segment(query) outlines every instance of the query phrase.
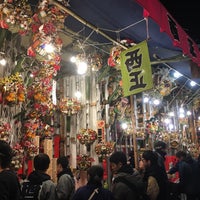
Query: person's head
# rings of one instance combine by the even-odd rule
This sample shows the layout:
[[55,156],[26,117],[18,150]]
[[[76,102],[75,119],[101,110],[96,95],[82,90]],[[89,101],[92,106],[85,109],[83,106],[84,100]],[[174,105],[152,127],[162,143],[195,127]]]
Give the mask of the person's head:
[[69,168],[69,162],[68,157],[64,156],[60,157],[57,159],[57,173],[59,173],[63,171],[64,170],[65,170]]
[[187,153],[184,151],[179,151],[176,153],[176,157],[177,161],[181,161],[186,159]]
[[13,151],[9,144],[5,141],[4,140],[0,140],[0,166],[3,170],[4,169],[8,167],[10,167],[11,162],[13,155]]
[[126,153],[124,153],[120,151],[117,151],[115,152],[111,155],[109,159],[110,163],[110,167],[113,174],[114,172],[114,174],[118,172],[122,167],[123,166],[127,164],[127,158],[125,154]]
[[145,151],[144,151],[142,155],[142,159],[144,167],[145,168],[147,168],[151,166],[157,165],[158,161],[158,157],[156,153],[151,150],[147,150]]
[[44,172],[49,168],[50,160],[49,156],[47,154],[43,153],[39,153],[39,154],[35,156],[33,161],[35,170],[38,171],[40,171]]
[[98,165],[94,165],[92,166],[87,170],[88,182],[88,183],[96,185],[100,185],[102,184],[103,176],[104,171],[102,166]]
[[167,144],[165,142],[161,141],[156,141],[154,145],[154,147],[155,151],[162,155],[164,157],[167,153]]

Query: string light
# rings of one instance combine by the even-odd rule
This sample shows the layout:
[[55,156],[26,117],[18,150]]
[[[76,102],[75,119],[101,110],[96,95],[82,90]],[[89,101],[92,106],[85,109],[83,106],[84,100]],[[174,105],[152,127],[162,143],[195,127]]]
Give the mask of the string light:
[[76,98],[79,99],[80,99],[82,95],[80,91],[76,91],[75,94]]
[[177,71],[175,71],[174,74],[173,74],[176,79],[177,79],[183,76],[182,74]]
[[3,57],[0,61],[0,64],[3,66],[5,66],[7,62]]
[[47,53],[53,53],[55,49],[55,47],[51,44],[45,44],[44,48]]

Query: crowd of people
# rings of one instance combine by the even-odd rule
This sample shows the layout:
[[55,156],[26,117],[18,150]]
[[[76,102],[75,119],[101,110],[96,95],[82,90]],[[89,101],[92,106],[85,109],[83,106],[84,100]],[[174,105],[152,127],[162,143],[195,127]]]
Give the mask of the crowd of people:
[[[50,159],[48,155],[44,153],[40,153],[34,157],[33,163],[34,169],[24,181],[20,182],[17,175],[10,167],[13,154],[12,149],[7,142],[0,140],[0,200],[24,200],[28,199],[39,200],[200,200],[200,184],[198,184],[200,179],[200,165],[198,159],[194,159],[189,153],[182,150],[176,152],[177,163],[167,171],[165,168],[165,159],[167,147],[166,143],[159,141],[155,143],[154,150],[146,150],[142,153],[141,160],[142,164],[140,169],[135,169],[133,165],[134,163],[129,162],[125,153],[121,151],[116,151],[111,154],[109,158],[109,164],[111,172],[110,183],[111,181],[110,188],[105,188],[103,184],[103,178],[104,170],[101,165],[92,165],[87,171],[87,183],[76,189],[75,178],[70,168],[68,157],[64,156],[57,158],[57,181],[55,184],[51,179],[51,178],[47,173],[50,163]],[[179,181],[175,183],[169,182],[169,177],[177,171],[179,174]]]

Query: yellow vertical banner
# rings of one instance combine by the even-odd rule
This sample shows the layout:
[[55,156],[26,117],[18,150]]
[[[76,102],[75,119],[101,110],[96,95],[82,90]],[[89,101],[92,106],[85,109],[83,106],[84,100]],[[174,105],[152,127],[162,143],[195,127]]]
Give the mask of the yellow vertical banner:
[[150,61],[147,43],[148,42],[144,41],[124,51],[120,54],[121,69],[122,77],[122,86],[124,94],[124,96],[128,96],[136,94],[150,89],[153,87],[152,74],[151,66]]

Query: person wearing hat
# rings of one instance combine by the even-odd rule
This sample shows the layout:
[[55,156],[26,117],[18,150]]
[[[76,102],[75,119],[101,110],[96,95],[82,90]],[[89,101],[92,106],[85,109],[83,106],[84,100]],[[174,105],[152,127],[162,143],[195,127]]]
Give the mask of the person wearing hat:
[[20,198],[20,186],[18,178],[15,172],[12,170],[10,168],[11,161],[13,156],[13,152],[12,149],[8,143],[2,140],[0,140],[0,192],[0,199],[3,200],[19,200]]

